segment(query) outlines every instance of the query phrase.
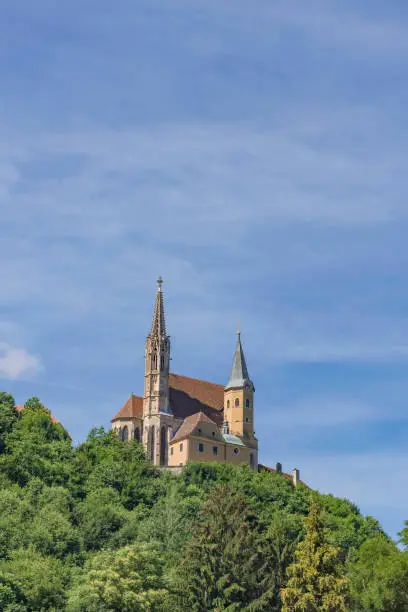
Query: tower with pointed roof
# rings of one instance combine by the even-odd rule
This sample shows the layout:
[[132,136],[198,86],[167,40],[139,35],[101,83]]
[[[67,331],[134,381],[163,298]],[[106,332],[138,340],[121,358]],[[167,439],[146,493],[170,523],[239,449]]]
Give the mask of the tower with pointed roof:
[[255,437],[254,426],[254,393],[255,389],[249,375],[241,341],[241,334],[238,330],[237,342],[231,370],[228,382],[224,390],[224,430],[233,435],[239,436],[245,444],[257,450],[257,441]]
[[170,359],[170,337],[166,335],[166,331],[164,307],[162,287],[163,281],[159,276],[151,329],[146,338],[145,353],[145,376],[144,391],[143,416],[146,417],[163,412],[169,412],[168,384]]
[[157,282],[157,290],[151,329],[146,338],[145,351],[145,367],[143,409],[143,439],[149,457],[154,464],[163,465],[167,464],[167,451],[169,434],[169,418],[171,414],[169,399],[170,338],[166,333],[165,316],[162,286],[163,282],[160,276]]

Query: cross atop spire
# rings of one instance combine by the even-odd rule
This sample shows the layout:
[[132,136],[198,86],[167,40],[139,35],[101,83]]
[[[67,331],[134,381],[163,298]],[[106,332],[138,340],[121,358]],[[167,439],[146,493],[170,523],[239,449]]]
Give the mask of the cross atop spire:
[[165,318],[162,287],[163,281],[160,276],[157,281],[157,289],[156,298],[153,317],[152,324],[151,335],[161,338],[166,336]]
[[241,388],[247,385],[253,389],[253,384],[249,377],[248,371],[242,346],[241,341],[241,333],[239,330],[237,333],[237,341],[235,353],[232,367],[227,386],[225,388],[226,390],[232,388]]

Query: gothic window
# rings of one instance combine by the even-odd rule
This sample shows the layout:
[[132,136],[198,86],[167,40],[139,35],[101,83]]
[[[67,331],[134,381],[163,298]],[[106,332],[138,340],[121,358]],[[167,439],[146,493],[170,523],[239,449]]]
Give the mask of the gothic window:
[[160,368],[162,372],[164,369],[164,355],[161,355],[160,362]]
[[128,427],[125,425],[122,431],[122,439],[123,441],[127,441],[128,439]]
[[122,440],[122,430],[120,427],[116,430],[118,438],[120,440]]
[[230,406],[230,400],[227,400],[227,408],[231,407]]
[[166,464],[167,448],[167,430],[165,426],[161,426],[160,437],[160,465],[163,466]]
[[157,354],[155,351],[152,358],[152,367],[155,371],[157,368]]
[[235,407],[239,407],[239,398],[236,398],[235,401]]
[[149,452],[149,457],[152,462],[154,462],[155,450],[155,435],[154,426],[150,426],[149,441],[149,448],[150,454]]
[[199,452],[204,452],[204,444],[200,443],[199,442],[198,448]]
[[136,427],[134,431],[134,439],[139,442],[140,442],[140,431],[139,427]]
[[254,457],[253,453],[250,453],[250,465],[252,469],[254,466]]
[[179,448],[180,452],[183,452],[183,443],[180,443]]
[[171,447],[170,452],[171,455],[175,454],[174,453],[174,449],[175,448]]
[[246,399],[246,408],[249,408],[250,407],[250,403],[249,399]]

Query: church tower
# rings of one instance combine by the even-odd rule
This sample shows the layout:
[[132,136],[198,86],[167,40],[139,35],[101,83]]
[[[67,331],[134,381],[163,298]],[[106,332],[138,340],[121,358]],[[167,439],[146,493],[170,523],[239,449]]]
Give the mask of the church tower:
[[169,404],[169,379],[170,357],[170,337],[166,335],[166,329],[162,287],[163,281],[159,276],[151,330],[147,336],[145,348],[145,373],[143,407],[143,439],[149,459],[156,465],[166,465],[167,459],[168,440],[170,435],[171,412]]
[[163,412],[168,412],[168,383],[170,359],[170,338],[166,334],[165,319],[162,286],[163,282],[160,276],[157,282],[158,284],[151,330],[147,336],[145,350],[145,374],[143,416],[146,417]]
[[253,408],[254,394],[254,386],[249,376],[241,341],[241,335],[239,331],[237,341],[231,372],[224,393],[224,430],[233,435],[239,436],[247,445],[257,449],[257,441],[255,437],[254,426],[254,412]]

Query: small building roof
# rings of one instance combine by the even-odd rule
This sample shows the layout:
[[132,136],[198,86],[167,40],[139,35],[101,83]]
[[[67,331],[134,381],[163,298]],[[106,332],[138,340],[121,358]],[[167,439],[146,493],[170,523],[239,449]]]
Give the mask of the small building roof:
[[171,444],[186,438],[190,436],[197,428],[200,423],[209,423],[213,425],[217,433],[219,434],[217,424],[205,414],[203,412],[199,412],[190,416],[185,419],[169,443]]
[[116,420],[128,418],[141,418],[143,411],[143,398],[132,394],[124,404],[115,416],[113,417],[112,422]]
[[[16,405],[15,408],[20,414],[24,409],[24,405]],[[60,424],[60,422],[51,414],[50,413],[50,418],[52,422],[56,424]]]

